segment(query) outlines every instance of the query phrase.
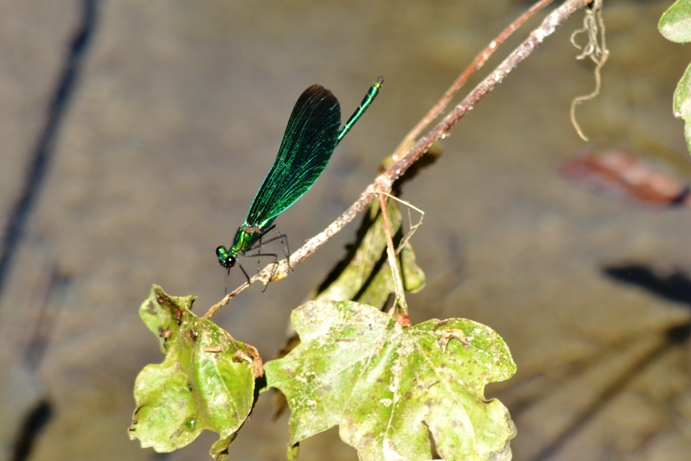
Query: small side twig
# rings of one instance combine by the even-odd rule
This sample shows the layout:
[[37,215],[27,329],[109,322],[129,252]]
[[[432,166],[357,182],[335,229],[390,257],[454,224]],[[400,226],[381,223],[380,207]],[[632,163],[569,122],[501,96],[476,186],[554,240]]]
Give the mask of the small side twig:
[[[284,278],[290,271],[300,264],[363,211],[375,196],[381,192],[389,193],[393,182],[402,176],[431,146],[434,142],[442,137],[488,93],[492,90],[519,64],[525,59],[570,16],[594,0],[566,0],[562,5],[546,16],[541,25],[531,32],[527,38],[492,72],[484,79],[445,117],[410,149],[401,159],[390,165],[388,169],[379,175],[363,192],[358,200],[324,230],[309,240],[290,257],[290,267],[285,259],[278,262],[278,267],[274,270],[272,263],[250,279],[252,283],[259,281],[266,283]],[[228,303],[231,299],[250,285],[246,283],[224,297],[221,301],[210,308],[203,318],[209,319],[219,309]]]
[[388,194],[381,193],[379,194],[382,217],[384,222],[385,236],[387,244],[387,253],[388,261],[392,275],[396,297],[396,304],[399,308],[400,313],[407,314],[408,310],[400,272],[398,264],[391,234],[391,227],[388,212],[386,196]]
[[[408,232],[404,235],[396,249],[396,255],[399,255],[412,236],[422,224],[425,212],[411,203],[396,196],[392,194],[380,193],[380,195],[383,195],[400,203],[408,207],[409,228]],[[413,225],[410,213],[411,208],[421,214],[419,221]]]

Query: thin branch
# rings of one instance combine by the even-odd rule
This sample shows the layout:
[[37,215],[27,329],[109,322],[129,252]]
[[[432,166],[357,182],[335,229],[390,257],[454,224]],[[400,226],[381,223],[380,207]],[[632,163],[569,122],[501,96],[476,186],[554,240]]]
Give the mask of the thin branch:
[[[284,278],[288,273],[323,245],[361,212],[379,192],[389,193],[393,182],[404,174],[431,146],[434,142],[443,136],[488,93],[492,90],[520,63],[533,53],[535,49],[576,11],[590,3],[593,0],[566,0],[562,5],[546,16],[541,25],[531,32],[527,39],[523,42],[491,73],[472,90],[466,98],[462,101],[443,119],[411,148],[401,159],[394,163],[383,173],[378,176],[363,192],[358,200],[324,230],[309,240],[290,257],[290,268],[285,259],[275,263],[279,266],[274,270],[273,263],[251,278],[252,283],[259,281],[266,283]],[[204,318],[209,318],[219,309],[225,305],[235,296],[248,287],[249,283],[244,283],[209,309]]]
[[394,152],[393,159],[398,160],[402,154],[408,151],[422,131],[435,119],[440,115],[454,96],[463,86],[474,72],[480,69],[504,41],[508,38],[529,19],[549,4],[554,0],[540,0],[507,27],[477,55],[471,63],[460,75],[447,90],[442,97],[418,123],[404,138]]

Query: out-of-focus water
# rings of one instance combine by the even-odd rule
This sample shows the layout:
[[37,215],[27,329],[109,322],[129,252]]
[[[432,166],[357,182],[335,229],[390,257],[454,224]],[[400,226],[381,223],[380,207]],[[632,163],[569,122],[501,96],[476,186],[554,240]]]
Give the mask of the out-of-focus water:
[[[369,85],[381,74],[386,81],[377,100],[339,146],[327,170],[312,190],[277,221],[293,249],[328,225],[353,202],[376,175],[380,163],[482,48],[529,5],[524,2],[365,2],[106,2],[100,5],[98,25],[86,65],[56,147],[54,162],[27,238],[48,251],[24,250],[16,266],[16,277],[3,297],[3,319],[25,306],[32,272],[53,265],[70,275],[71,288],[50,339],[48,352],[34,380],[55,406],[54,416],[37,442],[33,459],[149,459],[152,453],[127,440],[133,378],[144,363],[162,361],[155,342],[136,315],[153,282],[175,295],[197,294],[199,313],[244,279],[236,269],[228,282],[213,253],[218,244],[228,245],[273,160],[294,101],[307,86],[320,82],[338,97],[345,115],[356,108]],[[606,1],[607,41],[612,56],[603,71],[602,95],[578,107],[577,115],[591,142],[580,141],[569,121],[570,99],[593,90],[593,64],[573,59],[580,53],[568,41],[584,17],[579,12],[460,122],[443,142],[445,151],[439,162],[406,187],[404,198],[425,211],[425,221],[411,242],[429,281],[425,290],[409,298],[412,320],[462,316],[490,325],[506,339],[520,370],[515,378],[492,389],[508,406],[518,425],[514,459],[664,459],[689,444],[675,414],[684,414],[688,394],[684,352],[668,347],[658,360],[656,345],[670,327],[689,321],[687,307],[602,275],[605,267],[636,263],[663,274],[691,271],[691,212],[640,207],[578,187],[557,175],[562,161],[593,147],[627,148],[664,162],[686,178],[691,171],[680,122],[671,118],[672,91],[691,58],[690,49],[663,40],[655,26],[668,2]],[[246,291],[214,318],[235,336],[257,346],[267,361],[283,343],[291,309],[299,305],[342,255],[357,226],[351,225],[285,280]],[[272,424],[270,400],[264,396],[230,451],[234,459],[283,459],[288,435],[286,416]],[[357,459],[332,430],[303,444],[301,459]],[[467,84],[468,91],[540,21],[532,20]],[[209,435],[165,459],[203,459],[213,438]]]

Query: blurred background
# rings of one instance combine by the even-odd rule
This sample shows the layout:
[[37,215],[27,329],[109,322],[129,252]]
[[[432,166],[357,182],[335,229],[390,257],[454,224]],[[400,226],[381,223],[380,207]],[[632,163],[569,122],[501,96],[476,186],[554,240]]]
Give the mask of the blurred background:
[[[190,1],[0,0],[0,222],[3,238],[0,259],[0,460],[203,460],[216,436],[208,433],[179,452],[158,455],[128,439],[134,378],[143,365],[163,361],[156,340],[139,320],[138,308],[156,282],[172,295],[198,295],[197,312],[203,312],[243,279],[238,270],[227,279],[214,254],[216,245],[229,245],[274,157],[294,102],[305,88],[317,82],[332,90],[348,115],[380,74],[387,79],[377,100],[341,144],[316,187],[277,221],[295,249],[337,217],[373,179],[381,162],[481,49],[531,4],[523,1],[394,1],[290,2]],[[691,211],[683,208],[653,207],[596,193],[559,175],[562,163],[592,149],[624,149],[637,152],[685,182],[691,182],[691,164],[683,137],[683,123],[672,118],[672,93],[691,57],[691,49],[662,39],[655,26],[670,1],[607,1],[604,9],[611,57],[603,72],[602,95],[578,107],[577,116],[591,142],[580,141],[569,121],[570,99],[593,90],[593,63],[576,60],[569,35],[581,25],[583,13],[577,14],[473,110],[444,141],[444,156],[405,188],[404,198],[426,212],[424,225],[411,240],[428,281],[425,290],[409,297],[413,321],[460,316],[488,324],[507,341],[519,370],[508,382],[489,386],[487,396],[500,398],[513,415],[519,434],[512,444],[515,460],[686,460],[691,450],[691,382],[689,354],[691,327]],[[357,226],[353,223],[283,281],[247,290],[213,318],[233,335],[256,346],[267,361],[282,346],[291,310],[301,304],[342,255]],[[232,460],[285,460],[288,415],[273,424],[271,401],[265,394],[230,450]],[[331,430],[301,444],[301,460],[356,460],[358,455]],[[493,68],[544,16],[540,15],[498,52],[480,75]]]

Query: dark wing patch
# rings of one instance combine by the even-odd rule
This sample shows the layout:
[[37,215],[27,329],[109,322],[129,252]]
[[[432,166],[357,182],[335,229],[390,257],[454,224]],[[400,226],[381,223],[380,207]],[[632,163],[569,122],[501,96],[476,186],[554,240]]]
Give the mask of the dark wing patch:
[[296,103],[290,116],[285,133],[273,166],[267,175],[252,202],[246,220],[249,225],[261,227],[291,206],[311,188],[326,167],[336,146],[341,122],[340,104],[337,99],[330,91],[319,85],[312,85],[304,91]]

